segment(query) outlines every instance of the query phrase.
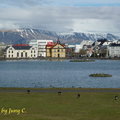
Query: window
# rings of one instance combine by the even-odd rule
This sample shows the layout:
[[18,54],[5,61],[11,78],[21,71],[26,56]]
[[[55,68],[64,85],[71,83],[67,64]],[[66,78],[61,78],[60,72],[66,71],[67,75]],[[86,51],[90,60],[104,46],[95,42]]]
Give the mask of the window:
[[26,51],[25,56],[27,59],[27,53]]
[[21,52],[21,57],[23,57],[23,52]]
[[19,53],[17,51],[17,57],[19,57]]
[[59,52],[60,52],[59,48],[58,51]]

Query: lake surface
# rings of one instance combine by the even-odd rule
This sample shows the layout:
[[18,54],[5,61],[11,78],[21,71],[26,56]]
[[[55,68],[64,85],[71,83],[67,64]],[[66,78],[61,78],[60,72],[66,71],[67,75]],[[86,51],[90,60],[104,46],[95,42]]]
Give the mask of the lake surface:
[[[120,61],[114,60],[97,60],[94,62],[69,62],[68,60],[64,61],[36,61],[38,60],[32,61],[22,60],[20,61],[0,61],[0,87],[30,87],[34,88],[51,87],[62,87],[66,88],[71,87],[80,88],[78,87],[87,88],[120,88]],[[88,75],[94,73],[105,73],[114,75],[112,77],[104,78],[98,78],[88,77],[90,76]]]

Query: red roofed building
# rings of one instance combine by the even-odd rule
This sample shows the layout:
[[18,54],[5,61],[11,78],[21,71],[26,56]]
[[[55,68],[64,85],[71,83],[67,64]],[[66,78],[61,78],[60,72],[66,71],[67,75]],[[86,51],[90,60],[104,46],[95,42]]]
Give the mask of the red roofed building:
[[64,44],[61,44],[59,40],[58,39],[57,43],[53,43],[52,41],[52,43],[48,43],[46,46],[46,55],[47,57],[58,58],[65,58],[66,56],[66,48]]
[[12,46],[30,46],[27,44],[15,44]]
[[7,47],[6,52],[6,58],[11,58],[9,59],[18,58],[16,59],[21,58],[37,58],[37,49],[34,47],[30,46],[26,44],[17,44],[15,45],[14,45]]

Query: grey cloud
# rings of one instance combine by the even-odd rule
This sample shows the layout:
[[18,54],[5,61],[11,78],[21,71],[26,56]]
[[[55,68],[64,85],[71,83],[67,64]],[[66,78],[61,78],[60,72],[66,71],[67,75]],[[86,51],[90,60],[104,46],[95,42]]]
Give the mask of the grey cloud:
[[[5,23],[9,25],[10,23],[14,25],[13,26],[17,25],[18,28],[18,26],[25,27],[33,27],[37,28],[41,27],[45,29],[56,31],[63,31],[70,30],[74,30],[76,25],[81,30],[87,30],[87,27],[91,27],[91,31],[93,31],[97,29],[97,28],[99,29],[99,21],[103,27],[100,28],[103,29],[109,30],[108,26],[106,26],[107,20],[110,26],[110,24],[112,24],[112,28],[111,26],[113,32],[117,30],[119,31],[120,23],[119,25],[120,17],[120,7],[47,7],[35,6],[31,6],[33,7],[19,8],[20,7],[9,8],[3,9],[5,8],[0,8],[0,15],[1,21],[0,22],[4,21],[4,25]],[[91,26],[89,26],[91,19],[92,21],[93,27]],[[79,27],[83,26],[82,27],[82,28]],[[96,22],[95,24],[93,23]]]

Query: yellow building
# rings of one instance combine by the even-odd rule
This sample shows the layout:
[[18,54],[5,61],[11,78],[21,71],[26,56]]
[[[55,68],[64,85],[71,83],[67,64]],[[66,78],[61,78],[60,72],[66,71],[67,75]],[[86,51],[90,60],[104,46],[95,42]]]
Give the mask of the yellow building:
[[58,58],[65,58],[66,56],[66,49],[64,44],[62,44],[58,41],[57,43],[50,43],[49,45],[49,42],[46,46],[46,55],[47,57]]

